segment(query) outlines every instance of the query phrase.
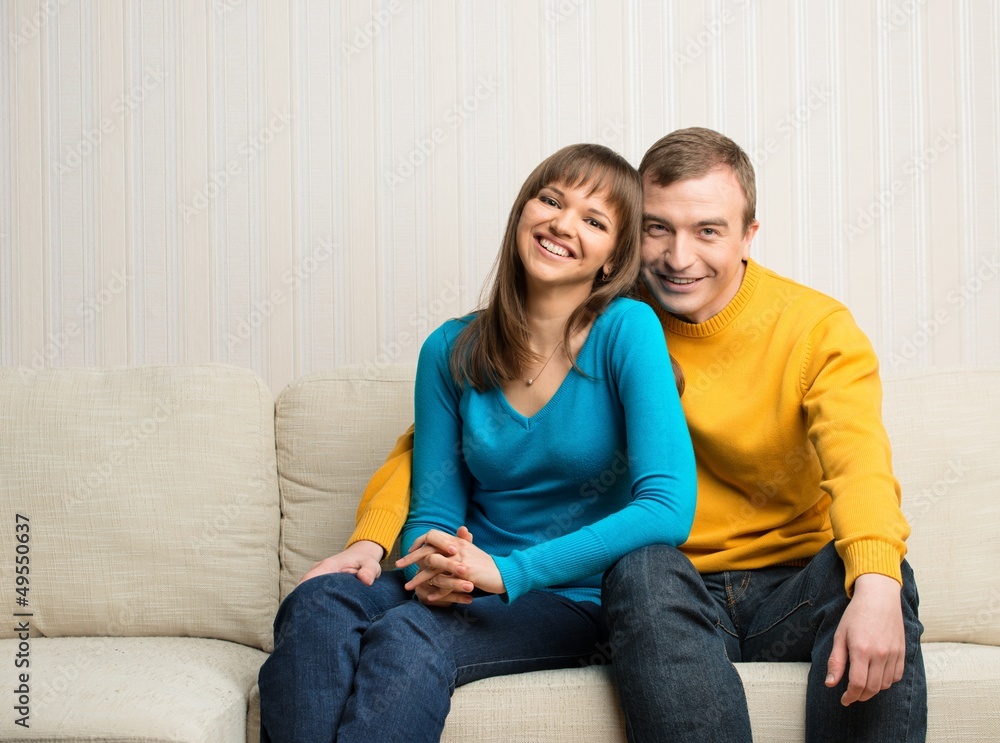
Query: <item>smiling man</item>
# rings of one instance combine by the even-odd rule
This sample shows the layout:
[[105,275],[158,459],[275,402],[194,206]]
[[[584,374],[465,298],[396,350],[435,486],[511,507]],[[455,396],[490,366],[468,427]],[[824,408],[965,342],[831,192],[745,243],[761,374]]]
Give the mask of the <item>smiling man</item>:
[[629,554],[606,574],[603,595],[614,654],[613,666],[631,741],[751,741],[745,693],[732,662],[811,661],[805,712],[808,741],[923,741],[926,729],[926,693],[914,576],[903,558],[909,528],[900,510],[900,488],[892,473],[889,442],[881,420],[881,394],[877,357],[843,304],[762,268],[748,256],[757,229],[754,172],[748,157],[732,140],[710,129],[679,129],[654,144],[640,163],[644,191],[643,270],[646,298],[660,316],[672,355],[680,362],[689,383],[682,399],[698,465],[698,506],[690,538],[680,549],[654,545]]

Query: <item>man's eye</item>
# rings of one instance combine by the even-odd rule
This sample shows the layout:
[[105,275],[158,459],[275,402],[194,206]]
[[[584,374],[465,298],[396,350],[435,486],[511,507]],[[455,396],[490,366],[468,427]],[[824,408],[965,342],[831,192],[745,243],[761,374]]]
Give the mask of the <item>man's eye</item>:
[[709,236],[714,236],[718,234],[716,230],[712,228],[704,228],[702,232],[703,232],[704,235]]
[[646,228],[647,233],[657,235],[662,234],[666,231],[664,225],[654,224],[649,224]]

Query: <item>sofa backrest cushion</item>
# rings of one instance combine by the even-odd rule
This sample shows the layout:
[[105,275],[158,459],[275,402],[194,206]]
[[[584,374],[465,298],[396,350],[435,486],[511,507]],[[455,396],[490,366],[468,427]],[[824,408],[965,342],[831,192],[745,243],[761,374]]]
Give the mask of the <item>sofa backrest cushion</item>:
[[883,411],[893,450],[894,470],[902,486],[903,508],[912,528],[907,559],[913,567],[921,600],[920,615],[925,628],[924,641],[975,642],[1000,646],[1000,464],[1000,370],[967,370],[925,372],[886,381]]
[[313,563],[342,550],[354,527],[357,507],[366,483],[391,450],[398,436],[412,423],[414,368],[410,366],[392,366],[376,368],[346,367],[301,378],[281,392],[275,402],[275,431],[282,513],[280,597],[284,598]]
[[[189,636],[223,639],[269,650],[272,621],[277,608],[279,511],[274,447],[272,395],[260,379],[250,371],[217,365],[194,367],[145,367],[125,369],[0,369],[0,522],[8,526],[5,548],[13,558],[16,515],[26,516],[29,564],[27,604],[34,632],[49,636]],[[14,600],[15,584],[13,571],[0,572],[0,593]],[[12,622],[0,627],[3,637],[12,637]]]
[[[1000,371],[926,372],[885,382],[884,417],[893,447],[894,469],[903,487],[903,510],[912,525],[908,558],[917,576],[925,641],[964,641],[1000,645],[1000,538],[1000,468],[997,451],[1000,446]],[[413,367],[394,367],[375,373],[350,367],[296,381],[277,398],[276,431],[283,514],[281,596],[286,595],[312,563],[342,549],[353,528],[357,505],[365,485],[412,419]]]

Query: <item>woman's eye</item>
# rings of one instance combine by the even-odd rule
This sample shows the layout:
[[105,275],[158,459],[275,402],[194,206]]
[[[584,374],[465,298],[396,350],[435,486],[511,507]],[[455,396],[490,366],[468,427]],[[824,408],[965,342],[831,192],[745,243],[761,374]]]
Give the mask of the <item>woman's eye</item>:
[[559,203],[554,199],[550,197],[546,196],[538,196],[539,200],[546,204],[550,206],[557,207]]
[[606,226],[602,223],[595,219],[587,219],[587,223],[596,228],[602,230],[606,230]]

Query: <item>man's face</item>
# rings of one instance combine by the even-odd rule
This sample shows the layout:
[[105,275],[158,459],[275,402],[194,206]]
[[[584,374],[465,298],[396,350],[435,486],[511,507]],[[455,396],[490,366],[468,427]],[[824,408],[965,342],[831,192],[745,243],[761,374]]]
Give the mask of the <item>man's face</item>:
[[749,257],[750,245],[759,225],[756,220],[743,230],[744,195],[732,169],[727,166],[718,166],[702,177],[678,181],[666,186],[655,185],[648,176],[643,179],[644,211],[642,241],[643,281],[667,311],[688,322],[702,323],[720,312],[738,293],[745,270],[744,260]]

